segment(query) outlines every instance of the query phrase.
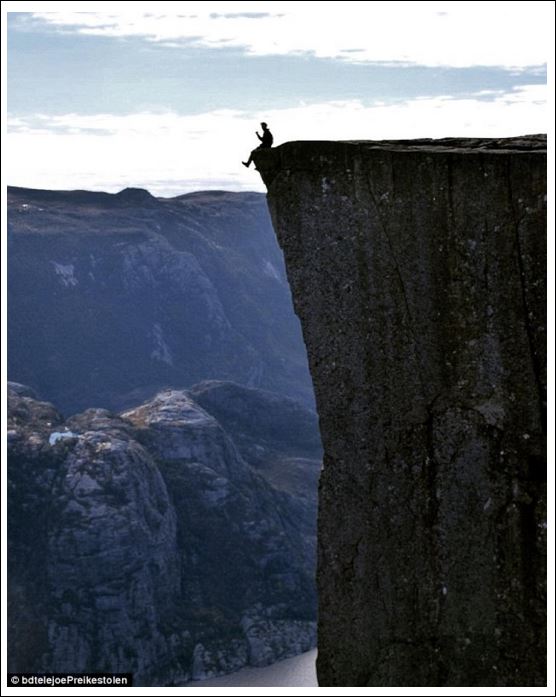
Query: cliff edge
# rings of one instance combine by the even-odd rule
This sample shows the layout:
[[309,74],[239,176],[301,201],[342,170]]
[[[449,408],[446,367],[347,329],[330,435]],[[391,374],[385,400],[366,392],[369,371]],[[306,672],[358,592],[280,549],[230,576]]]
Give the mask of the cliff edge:
[[301,320],[315,389],[325,455],[319,495],[319,637],[318,674],[320,686],[480,686],[545,685],[546,304],[546,138],[540,135],[505,139],[455,139],[379,142],[293,142],[256,154],[255,162],[268,188],[268,201],[277,237],[284,252],[296,311]]

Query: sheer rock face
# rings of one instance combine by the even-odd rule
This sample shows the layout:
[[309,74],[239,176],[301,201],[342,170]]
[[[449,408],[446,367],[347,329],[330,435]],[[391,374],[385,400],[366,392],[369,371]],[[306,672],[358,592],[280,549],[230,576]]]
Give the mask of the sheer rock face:
[[256,155],[256,164],[268,188],[268,201],[278,239],[284,252],[296,311],[301,320],[315,389],[325,456],[319,496],[319,641],[318,674],[322,686],[409,685],[545,685],[545,346],[546,140],[542,135],[511,139],[447,139],[440,141],[356,142],[294,142]]

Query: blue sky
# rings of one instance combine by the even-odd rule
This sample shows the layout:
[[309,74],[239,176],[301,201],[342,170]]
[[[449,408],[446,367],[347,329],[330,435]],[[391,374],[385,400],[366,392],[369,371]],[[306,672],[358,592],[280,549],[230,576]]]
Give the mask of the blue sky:
[[257,142],[253,132],[262,118],[270,123],[278,143],[294,139],[330,139],[512,135],[546,130],[546,72],[553,2],[517,2],[511,3],[405,2],[191,2],[159,3],[8,3],[8,171],[10,184],[48,188],[86,188],[116,191],[126,186],[142,186],[159,195],[173,195],[200,188],[263,189],[255,172],[245,170],[240,163]]

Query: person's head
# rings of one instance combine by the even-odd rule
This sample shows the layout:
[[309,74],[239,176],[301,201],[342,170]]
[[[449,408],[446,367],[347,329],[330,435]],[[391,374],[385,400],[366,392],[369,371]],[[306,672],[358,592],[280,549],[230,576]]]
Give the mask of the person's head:
[[261,122],[261,124],[260,124],[264,131],[265,130],[267,129],[267,123],[265,122]]

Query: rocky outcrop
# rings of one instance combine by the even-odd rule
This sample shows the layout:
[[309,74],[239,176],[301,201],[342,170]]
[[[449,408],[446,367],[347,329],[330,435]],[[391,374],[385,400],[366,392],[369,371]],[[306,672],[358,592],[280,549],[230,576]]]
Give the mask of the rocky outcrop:
[[383,142],[295,142],[256,154],[256,164],[268,188],[268,200],[277,236],[284,252],[296,310],[301,320],[313,378],[325,454],[320,486],[318,543],[319,633],[318,675],[321,686],[478,685],[545,685],[545,398],[545,261],[546,139],[540,135],[511,139],[459,139]]
[[296,402],[266,391],[250,389],[230,382],[206,381],[193,387],[189,392],[197,403],[214,416],[226,431],[233,434],[234,442],[242,456],[256,472],[262,476],[281,497],[287,500],[288,517],[304,541],[304,553],[308,566],[312,568],[315,562],[316,545],[315,541],[317,513],[317,490],[322,461],[322,450],[316,414]]
[[[225,428],[184,390],[166,390],[141,406],[119,415],[100,409],[90,409],[65,421],[51,405],[37,400],[20,384],[9,390],[9,613],[10,671],[102,671],[133,672],[135,684],[164,685],[211,677],[249,665],[264,665],[311,648],[315,644],[314,526],[299,514],[305,496],[314,509],[314,488],[299,493],[274,486],[237,448],[230,423]],[[236,394],[263,407],[267,401],[277,413],[292,411],[291,402],[270,393],[215,382],[192,389],[209,395],[214,412],[226,412],[217,394]],[[297,408],[310,440],[318,439],[314,417]],[[309,454],[294,448],[282,454],[282,459]],[[251,430],[252,447],[256,444],[255,428]]]
[[10,187],[8,191],[9,316],[9,376],[47,396],[66,416],[93,406],[117,411],[134,406],[167,386],[187,388],[204,379],[230,380],[292,397],[313,408],[312,388],[299,323],[294,314],[282,256],[274,235],[262,193],[202,192],[161,200],[140,189],[127,189],[117,194],[81,191],[43,191]]

